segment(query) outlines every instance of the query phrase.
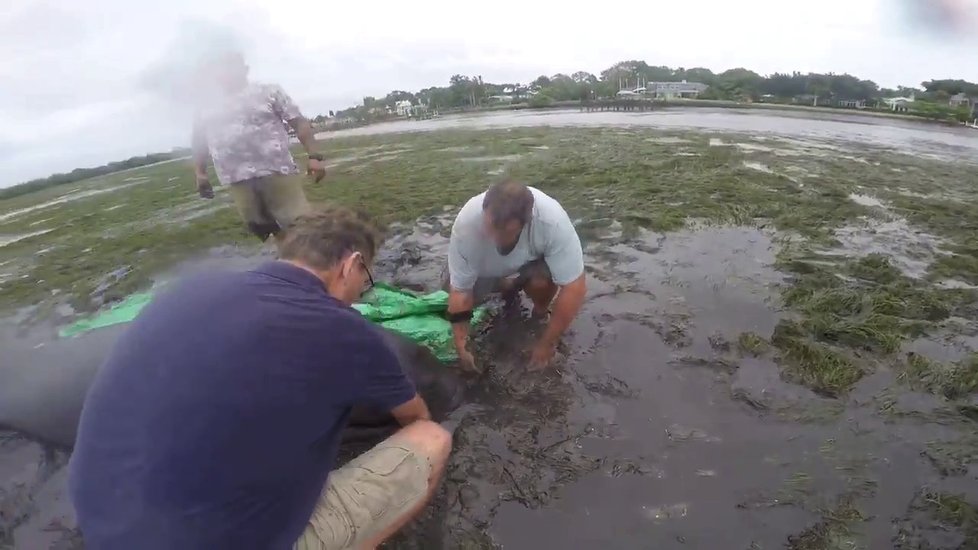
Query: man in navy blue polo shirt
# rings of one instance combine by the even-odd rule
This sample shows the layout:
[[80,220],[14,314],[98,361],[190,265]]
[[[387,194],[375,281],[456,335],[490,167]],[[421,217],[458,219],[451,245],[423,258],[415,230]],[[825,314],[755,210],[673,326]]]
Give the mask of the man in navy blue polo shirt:
[[[423,509],[435,490],[451,448],[451,435],[430,420],[429,411],[376,329],[349,306],[358,298],[370,278],[368,268],[380,240],[364,216],[332,207],[303,216],[292,226],[281,244],[281,261],[269,262],[252,271],[210,273],[182,281],[153,301],[120,339],[87,395],[70,470],[70,493],[87,548],[115,550],[268,548],[327,549],[374,547],[392,535]],[[354,405],[387,408],[404,427],[389,439],[334,471],[340,436]]]

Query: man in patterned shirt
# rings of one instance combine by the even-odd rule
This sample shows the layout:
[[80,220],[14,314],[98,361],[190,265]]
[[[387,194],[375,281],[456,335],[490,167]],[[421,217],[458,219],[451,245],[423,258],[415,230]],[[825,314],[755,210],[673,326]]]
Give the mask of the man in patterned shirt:
[[225,53],[211,58],[201,65],[205,86],[201,92],[194,123],[192,142],[197,188],[201,198],[210,199],[215,196],[207,174],[208,159],[212,159],[218,180],[228,186],[239,213],[251,232],[264,241],[272,234],[280,242],[281,234],[299,215],[309,212],[309,205],[304,194],[302,177],[290,152],[288,127],[292,128],[308,155],[307,174],[318,182],[325,176],[323,157],[315,152],[315,140],[311,125],[286,93],[277,85],[248,82],[248,67],[240,53]]

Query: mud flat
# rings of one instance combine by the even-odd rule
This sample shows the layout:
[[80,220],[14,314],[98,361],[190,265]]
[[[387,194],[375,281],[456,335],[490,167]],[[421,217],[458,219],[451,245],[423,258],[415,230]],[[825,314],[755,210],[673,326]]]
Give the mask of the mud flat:
[[[966,548],[978,544],[978,441],[973,432],[978,413],[978,261],[975,156],[978,139],[926,127],[803,120],[757,120],[726,111],[711,130],[690,129],[715,115],[703,112],[674,124],[638,115],[591,125],[546,114],[499,129],[502,119],[442,123],[423,132],[331,135],[323,150],[336,161],[327,184],[308,187],[312,197],[362,206],[389,225],[389,237],[379,258],[376,277],[420,290],[438,285],[453,217],[462,201],[502,176],[520,178],[559,198],[577,224],[585,249],[590,295],[561,347],[554,371],[526,373],[527,351],[543,327],[523,309],[498,308],[492,324],[476,337],[483,374],[467,378],[469,402],[451,416],[457,444],[437,503],[392,548],[532,548],[546,546],[613,548]],[[43,361],[57,325],[153,283],[192,269],[245,268],[269,257],[245,236],[221,193],[212,205],[194,203],[191,177],[175,163],[97,180],[88,186],[0,203],[0,235],[34,235],[0,246],[0,298],[7,308],[0,331],[1,361]],[[9,433],[0,438],[0,548],[77,548],[79,538],[63,492],[65,453]],[[27,211],[68,193],[115,188],[134,176],[150,180]]]

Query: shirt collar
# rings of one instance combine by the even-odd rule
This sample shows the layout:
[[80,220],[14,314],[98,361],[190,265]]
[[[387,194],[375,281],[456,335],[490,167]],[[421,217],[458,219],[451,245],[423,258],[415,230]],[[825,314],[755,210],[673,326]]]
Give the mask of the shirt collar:
[[311,272],[287,262],[279,260],[265,262],[253,270],[253,271],[274,277],[307,288],[320,291],[328,295],[323,282]]

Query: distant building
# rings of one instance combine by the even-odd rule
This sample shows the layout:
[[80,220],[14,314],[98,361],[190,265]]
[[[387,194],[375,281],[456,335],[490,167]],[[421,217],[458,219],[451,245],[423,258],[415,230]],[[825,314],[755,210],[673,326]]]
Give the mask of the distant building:
[[950,107],[970,107],[975,104],[978,100],[977,100],[966,95],[962,92],[950,97],[949,102]]
[[331,117],[312,124],[313,129],[318,132],[352,125],[356,122],[353,118],[336,116],[337,117]]
[[411,107],[408,117],[420,120],[424,120],[432,118],[433,116],[437,116],[437,112],[433,111],[426,105],[415,105]]
[[411,101],[407,100],[401,100],[396,102],[394,108],[396,115],[402,117],[407,116],[411,113],[412,107]]
[[915,94],[912,94],[908,97],[884,98],[882,102],[893,111],[898,112],[905,112],[909,111],[911,104],[915,102]]
[[820,95],[812,94],[803,94],[795,96],[792,99],[793,103],[801,105],[817,107],[830,107],[838,105],[840,102],[835,100],[831,93],[827,94]]
[[836,103],[839,107],[848,108],[864,109],[866,106],[865,100],[855,100],[851,99],[849,100],[840,100]]
[[683,80],[678,82],[652,82],[646,83],[642,92],[663,99],[688,98],[694,98],[707,89],[708,85],[697,82],[689,82]]

